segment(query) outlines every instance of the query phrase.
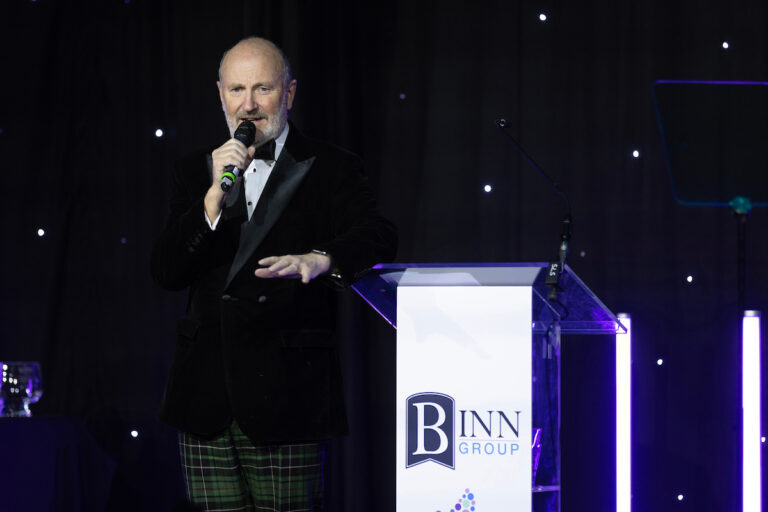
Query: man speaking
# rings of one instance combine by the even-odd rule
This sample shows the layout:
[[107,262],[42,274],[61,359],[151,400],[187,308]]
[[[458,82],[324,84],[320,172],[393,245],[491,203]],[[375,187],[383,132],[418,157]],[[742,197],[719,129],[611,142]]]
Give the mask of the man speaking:
[[190,501],[207,510],[244,510],[295,511],[322,510],[324,440],[348,432],[335,334],[335,289],[347,286],[374,264],[393,260],[397,241],[395,228],[379,214],[373,194],[363,177],[361,160],[349,152],[305,137],[287,120],[298,86],[282,51],[266,39],[250,37],[225,52],[220,63],[218,90],[231,138],[220,146],[182,161],[174,171],[169,218],[152,254],[151,268],[154,280],[168,290],[190,289],[186,315],[177,322],[178,341],[160,412],[160,419],[179,429],[183,471]]

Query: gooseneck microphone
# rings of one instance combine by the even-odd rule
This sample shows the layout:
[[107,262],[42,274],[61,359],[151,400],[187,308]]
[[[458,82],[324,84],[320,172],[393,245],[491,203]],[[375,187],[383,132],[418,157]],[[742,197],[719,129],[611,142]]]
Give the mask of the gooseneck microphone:
[[550,288],[548,299],[551,301],[557,301],[557,293],[560,288],[560,280],[563,274],[565,265],[568,255],[571,236],[572,221],[570,201],[567,196],[560,188],[556,182],[545,172],[507,131],[509,124],[504,118],[496,120],[496,124],[501,130],[506,137],[529,164],[543,176],[553,190],[558,195],[565,201],[567,212],[562,222],[562,228],[557,261],[551,262],[548,267],[545,282]]
[[[256,134],[256,129],[254,124],[250,121],[246,120],[241,123],[236,130],[233,137],[247,147],[251,146],[254,142]],[[224,192],[228,193],[231,189],[238,176],[242,173],[242,170],[233,165],[229,165],[224,168],[220,183],[221,188]]]

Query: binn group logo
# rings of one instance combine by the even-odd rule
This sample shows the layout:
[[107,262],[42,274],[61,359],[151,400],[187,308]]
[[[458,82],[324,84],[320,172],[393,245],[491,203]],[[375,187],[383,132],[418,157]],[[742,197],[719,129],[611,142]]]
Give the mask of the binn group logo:
[[458,425],[454,398],[448,395],[434,392],[425,392],[411,395],[406,400],[406,468],[431,461],[451,469],[455,469],[456,447],[461,456],[514,456],[519,449],[520,410],[508,414],[500,410],[488,410],[480,411],[469,409],[458,410]]
[[406,468],[414,466],[428,461],[432,461],[454,470],[454,401],[452,397],[441,393],[419,393],[409,396],[406,400],[406,447],[407,451],[406,462]]

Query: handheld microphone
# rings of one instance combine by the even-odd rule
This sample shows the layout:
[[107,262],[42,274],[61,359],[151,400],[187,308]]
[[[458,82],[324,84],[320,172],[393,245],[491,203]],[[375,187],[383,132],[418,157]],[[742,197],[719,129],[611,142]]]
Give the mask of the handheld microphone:
[[[250,121],[246,120],[241,123],[236,130],[233,137],[247,147],[251,146],[254,142],[256,134],[256,129],[254,124]],[[243,172],[235,166],[231,165],[227,165],[224,169],[221,179],[220,184],[222,190],[228,193],[231,189],[238,176]]]

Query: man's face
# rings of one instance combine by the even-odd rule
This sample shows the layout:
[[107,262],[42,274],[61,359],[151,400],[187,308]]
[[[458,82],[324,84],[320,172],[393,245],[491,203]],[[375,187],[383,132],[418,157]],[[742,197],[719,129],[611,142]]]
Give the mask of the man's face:
[[257,131],[254,146],[259,146],[268,140],[276,138],[282,131],[287,121],[288,113],[292,107],[296,84],[294,79],[286,87],[282,74],[281,60],[271,49],[248,46],[234,47],[227,55],[221,67],[221,80],[217,83],[224,112],[231,137],[242,120],[249,120],[253,122]]

